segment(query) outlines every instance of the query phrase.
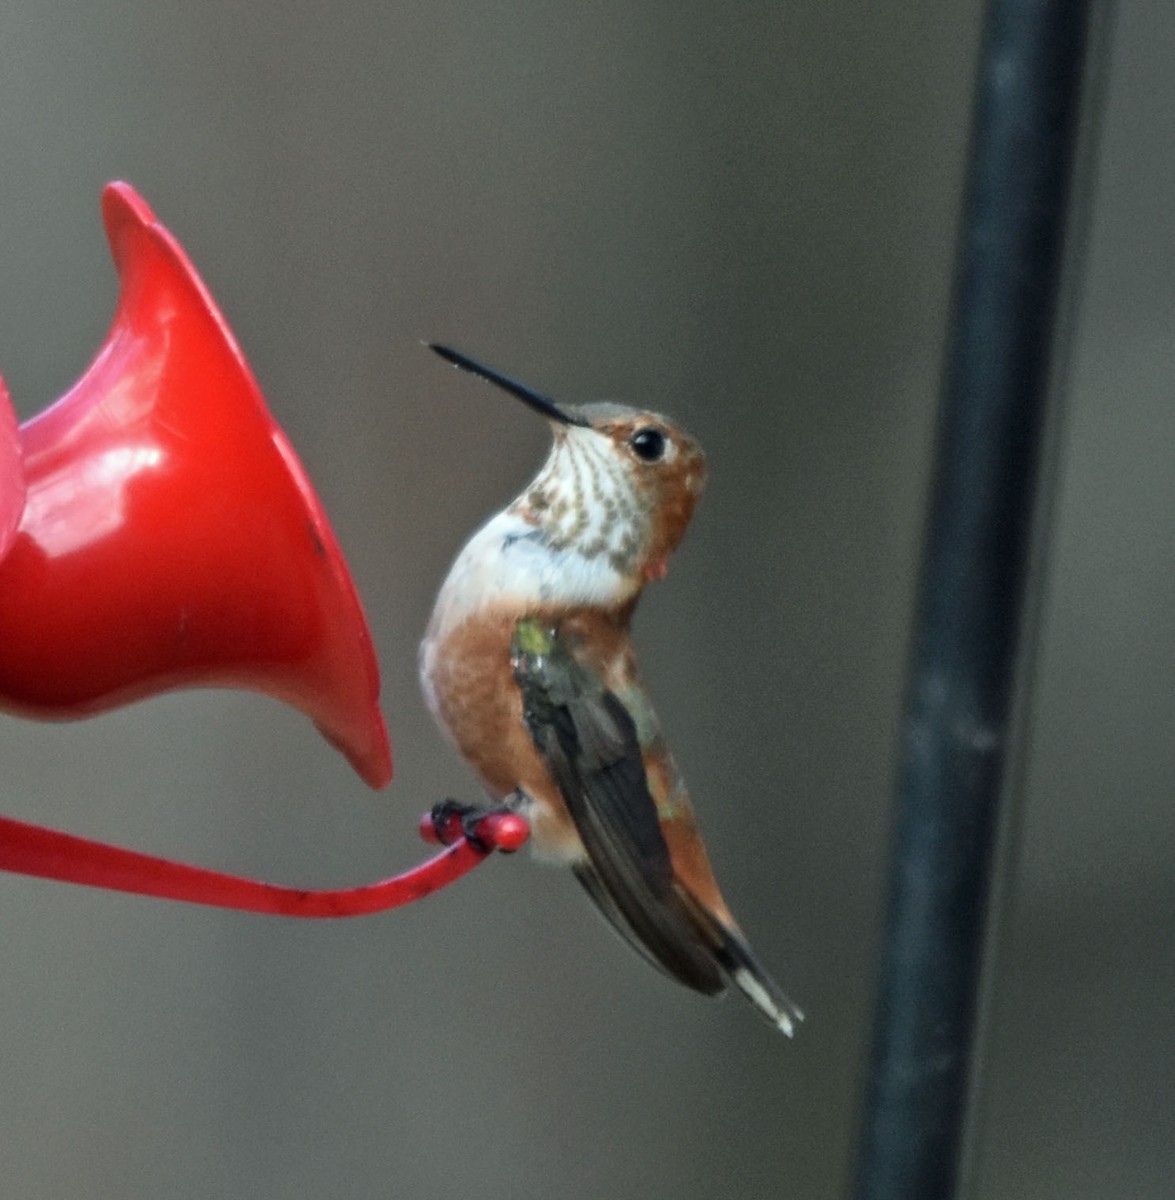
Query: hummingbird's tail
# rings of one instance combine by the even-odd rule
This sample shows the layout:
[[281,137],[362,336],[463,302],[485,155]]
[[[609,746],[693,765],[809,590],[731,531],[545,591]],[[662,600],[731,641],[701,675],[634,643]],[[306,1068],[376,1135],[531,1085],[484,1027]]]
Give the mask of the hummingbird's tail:
[[803,1020],[803,1012],[781,989],[760,962],[739,931],[720,924],[718,942],[715,948],[715,956],[723,970],[766,1020],[787,1036],[791,1037],[798,1022]]
[[701,938],[707,946],[725,981],[733,983],[770,1024],[788,1037],[793,1036],[797,1024],[804,1019],[803,1013],[774,980],[755,954],[737,926],[701,904],[695,896],[679,887],[678,895],[684,900]]

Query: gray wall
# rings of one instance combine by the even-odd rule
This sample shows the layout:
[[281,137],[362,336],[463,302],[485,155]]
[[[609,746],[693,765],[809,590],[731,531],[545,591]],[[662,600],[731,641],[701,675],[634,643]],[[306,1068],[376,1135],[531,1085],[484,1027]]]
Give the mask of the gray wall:
[[[6,1197],[101,1197],[838,1197],[846,1182],[875,956],[893,754],[977,31],[976,4],[392,4],[107,3],[0,8],[0,366],[25,416],[64,391],[102,339],[116,293],[96,206],[104,180],[130,178],[187,247],[240,337],[270,402],[316,477],[374,623],[398,767],[390,792],[370,794],[299,716],[259,697],[223,693],[168,696],[82,725],[51,727],[0,719],[4,812],[230,870],[319,887],[373,879],[417,861],[416,814],[444,795],[475,796],[472,780],[433,730],[415,687],[415,647],[445,565],[474,525],[523,485],[545,450],[541,421],[441,366],[418,342],[442,337],[562,398],[634,398],[676,415],[710,450],[713,484],[666,584],[647,596],[637,626],[643,662],[696,799],[726,893],[758,947],[810,1014],[794,1045],[772,1036],[735,1000],[713,1005],[673,988],[616,942],[563,874],[504,859],[417,908],[343,925],[298,925],[0,877],[4,970],[0,993],[0,1167]],[[1173,921],[1172,356],[1175,14],[1159,5],[1123,0],[1118,15],[1044,606],[1019,870],[994,999],[979,1193],[986,1197],[1159,1196],[1171,1181]]]

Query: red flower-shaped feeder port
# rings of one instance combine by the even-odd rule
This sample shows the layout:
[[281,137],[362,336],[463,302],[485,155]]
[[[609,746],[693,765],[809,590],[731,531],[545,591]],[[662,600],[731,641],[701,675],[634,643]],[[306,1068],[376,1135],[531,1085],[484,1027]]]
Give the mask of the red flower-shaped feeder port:
[[0,708],[42,720],[84,716],[178,686],[240,686],[273,694],[307,713],[373,787],[385,785],[391,773],[386,732],[378,708],[378,673],[367,625],[341,552],[305,472],[267,409],[245,360],[217,307],[179,246],[132,188],[114,183],[103,194],[103,214],[122,290],[109,336],[88,370],[66,396],[19,430],[27,495],[19,530],[0,568]]
[[[0,711],[49,720],[87,716],[167,690],[191,686],[242,687],[271,694],[305,712],[372,787],[383,787],[392,776],[388,739],[378,705],[379,673],[368,628],[348,568],[314,490],[283,432],[274,422],[231,331],[183,250],[132,187],[115,182],[103,194],[103,217],[122,287],[108,339],[84,375],[62,400],[18,429],[0,383]],[[240,879],[0,818],[0,868],[171,898],[294,915],[339,916],[376,910],[426,895],[476,865],[494,845],[510,850],[526,838],[524,820],[494,813],[478,829],[479,844],[463,839],[408,875],[353,890],[309,892]]]

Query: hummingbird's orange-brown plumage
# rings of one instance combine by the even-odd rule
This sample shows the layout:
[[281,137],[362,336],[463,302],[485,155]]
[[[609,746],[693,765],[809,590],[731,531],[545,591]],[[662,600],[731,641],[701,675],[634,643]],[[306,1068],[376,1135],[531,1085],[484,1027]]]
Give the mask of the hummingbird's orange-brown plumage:
[[630,635],[632,612],[647,581],[664,576],[667,559],[682,538],[705,481],[705,459],[695,441],[655,413],[607,403],[566,409],[448,349],[434,347],[442,356],[513,393],[552,421],[555,446],[540,473],[516,500],[479,530],[458,556],[441,590],[421,650],[421,679],[430,707],[495,801],[519,807],[529,820],[538,855],[570,864],[603,913],[636,948],[675,979],[711,994],[733,981],[775,1026],[789,1034],[800,1013],[768,976],[745,942],[717,887],[685,788],[636,667]]

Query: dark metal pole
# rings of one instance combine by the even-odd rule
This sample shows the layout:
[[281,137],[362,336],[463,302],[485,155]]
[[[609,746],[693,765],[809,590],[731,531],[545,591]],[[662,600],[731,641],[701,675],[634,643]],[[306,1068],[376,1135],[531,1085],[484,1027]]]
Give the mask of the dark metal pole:
[[1091,6],[1088,0],[991,0],[985,28],[943,387],[935,469],[903,724],[892,880],[855,1190],[856,1200],[944,1200],[956,1194],[1001,787],[1009,747],[1010,717],[1056,315]]

